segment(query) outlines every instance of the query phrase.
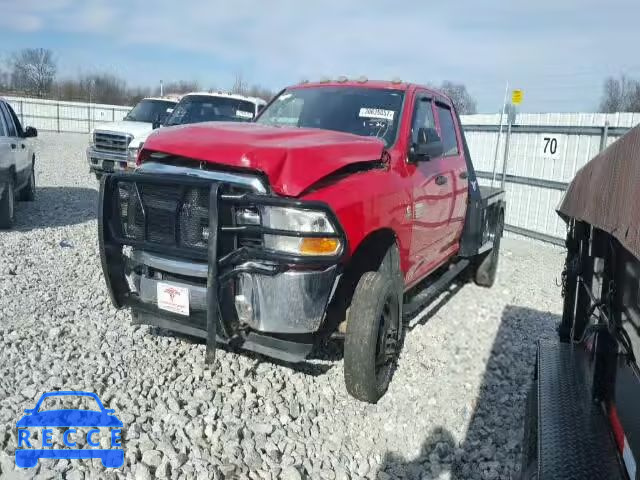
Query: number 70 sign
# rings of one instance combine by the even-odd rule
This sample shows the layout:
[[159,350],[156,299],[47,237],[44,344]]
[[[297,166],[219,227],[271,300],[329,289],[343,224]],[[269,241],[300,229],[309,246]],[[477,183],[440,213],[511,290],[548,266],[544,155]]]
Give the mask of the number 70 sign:
[[542,151],[544,157],[556,157],[558,152],[558,139],[554,137],[544,137],[543,140],[542,147],[543,153]]

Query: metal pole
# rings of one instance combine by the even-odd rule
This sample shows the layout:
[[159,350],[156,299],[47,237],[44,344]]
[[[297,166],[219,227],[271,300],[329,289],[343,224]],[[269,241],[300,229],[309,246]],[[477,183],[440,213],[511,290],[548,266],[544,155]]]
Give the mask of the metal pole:
[[115,108],[112,108],[112,122],[115,122]]
[[513,120],[514,115],[512,115],[512,112],[509,112],[507,120],[507,131],[505,141],[505,148],[504,153],[502,174],[501,185],[501,189],[504,190],[505,186],[505,182],[509,152],[511,131]]
[[88,89],[89,99],[89,103],[87,107],[87,111],[88,115],[87,119],[88,123],[88,133],[92,132],[91,131],[91,96],[92,84],[92,80],[89,80]]
[[21,123],[24,127],[24,119],[23,106],[23,102],[21,99],[19,103],[20,105],[20,111]]
[[57,117],[57,132],[60,133],[60,103],[58,102],[56,103]]
[[508,90],[508,80],[506,83],[504,98],[500,116],[500,125],[498,133],[494,155],[494,159],[492,172],[493,172],[491,184],[492,189],[495,181],[496,173],[497,161],[499,146],[500,141],[502,133],[503,119],[506,107],[507,98]]
[[164,96],[163,95],[163,82],[164,81],[160,80],[160,97]]
[[602,132],[599,151],[600,149],[600,151],[604,150],[607,146],[608,137],[608,133],[609,127],[610,125],[608,121],[606,121],[602,131]]

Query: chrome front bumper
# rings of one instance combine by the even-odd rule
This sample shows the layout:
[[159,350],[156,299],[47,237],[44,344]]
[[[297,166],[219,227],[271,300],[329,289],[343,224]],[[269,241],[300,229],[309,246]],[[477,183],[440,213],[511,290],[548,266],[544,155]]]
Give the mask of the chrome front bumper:
[[107,173],[131,170],[135,169],[135,160],[131,162],[128,158],[126,153],[114,153],[97,150],[93,147],[89,146],[86,151],[87,159],[89,166],[90,172]]
[[[236,282],[235,309],[240,324],[256,332],[282,334],[305,334],[317,332],[323,321],[327,305],[332,295],[337,277],[337,265],[319,270],[289,270],[273,275],[250,273],[240,273]],[[206,295],[207,289],[203,282],[207,277],[207,263],[189,262],[134,250],[130,258],[132,270],[127,277],[130,284],[134,285],[142,302],[154,308],[157,304],[157,283],[161,282],[188,288],[190,309],[195,313],[206,311]],[[134,272],[142,270],[149,267],[162,275],[167,272],[169,279],[152,277]],[[170,278],[177,275],[190,278],[194,281],[175,281]]]

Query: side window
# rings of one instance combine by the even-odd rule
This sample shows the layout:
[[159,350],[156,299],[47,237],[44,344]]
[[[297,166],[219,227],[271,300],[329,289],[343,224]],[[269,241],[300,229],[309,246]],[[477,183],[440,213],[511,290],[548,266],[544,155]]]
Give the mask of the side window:
[[0,101],[0,137],[4,137],[7,136],[7,129],[6,127],[4,118],[1,112],[2,112],[2,107],[3,103],[4,102]]
[[411,141],[413,144],[418,143],[418,132],[420,128],[426,128],[435,129],[435,124],[431,100],[426,98],[421,98],[417,100],[414,112],[411,134]]
[[0,103],[0,113],[2,114],[7,128],[7,132],[9,137],[17,137],[17,132],[13,120],[9,114],[6,108],[6,103]]
[[443,146],[444,151],[443,155],[455,155],[459,153],[455,126],[451,110],[447,107],[437,103],[438,116],[439,116]]
[[17,133],[18,138],[19,137],[23,137],[24,132],[23,131],[22,126],[15,112],[9,104],[6,104],[6,106],[10,115],[13,119]]

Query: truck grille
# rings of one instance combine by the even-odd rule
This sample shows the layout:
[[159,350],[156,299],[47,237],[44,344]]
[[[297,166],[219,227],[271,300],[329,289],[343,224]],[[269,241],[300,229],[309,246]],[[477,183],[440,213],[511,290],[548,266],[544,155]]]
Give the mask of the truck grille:
[[96,131],[94,134],[94,141],[95,149],[112,153],[126,153],[129,145],[132,139],[132,135],[102,132]]
[[[170,247],[177,250],[190,251],[198,257],[206,258],[209,238],[209,186],[164,184],[141,182],[119,181],[117,185],[118,192],[116,210],[119,214],[119,224],[116,228],[121,231],[123,238],[129,242]],[[229,252],[239,246],[257,246],[262,244],[262,235],[243,235],[235,241],[233,237],[223,237],[219,239],[220,253]],[[220,203],[218,214],[219,225],[234,225],[234,208]],[[249,191],[226,185],[221,185],[221,193],[245,193]]]

